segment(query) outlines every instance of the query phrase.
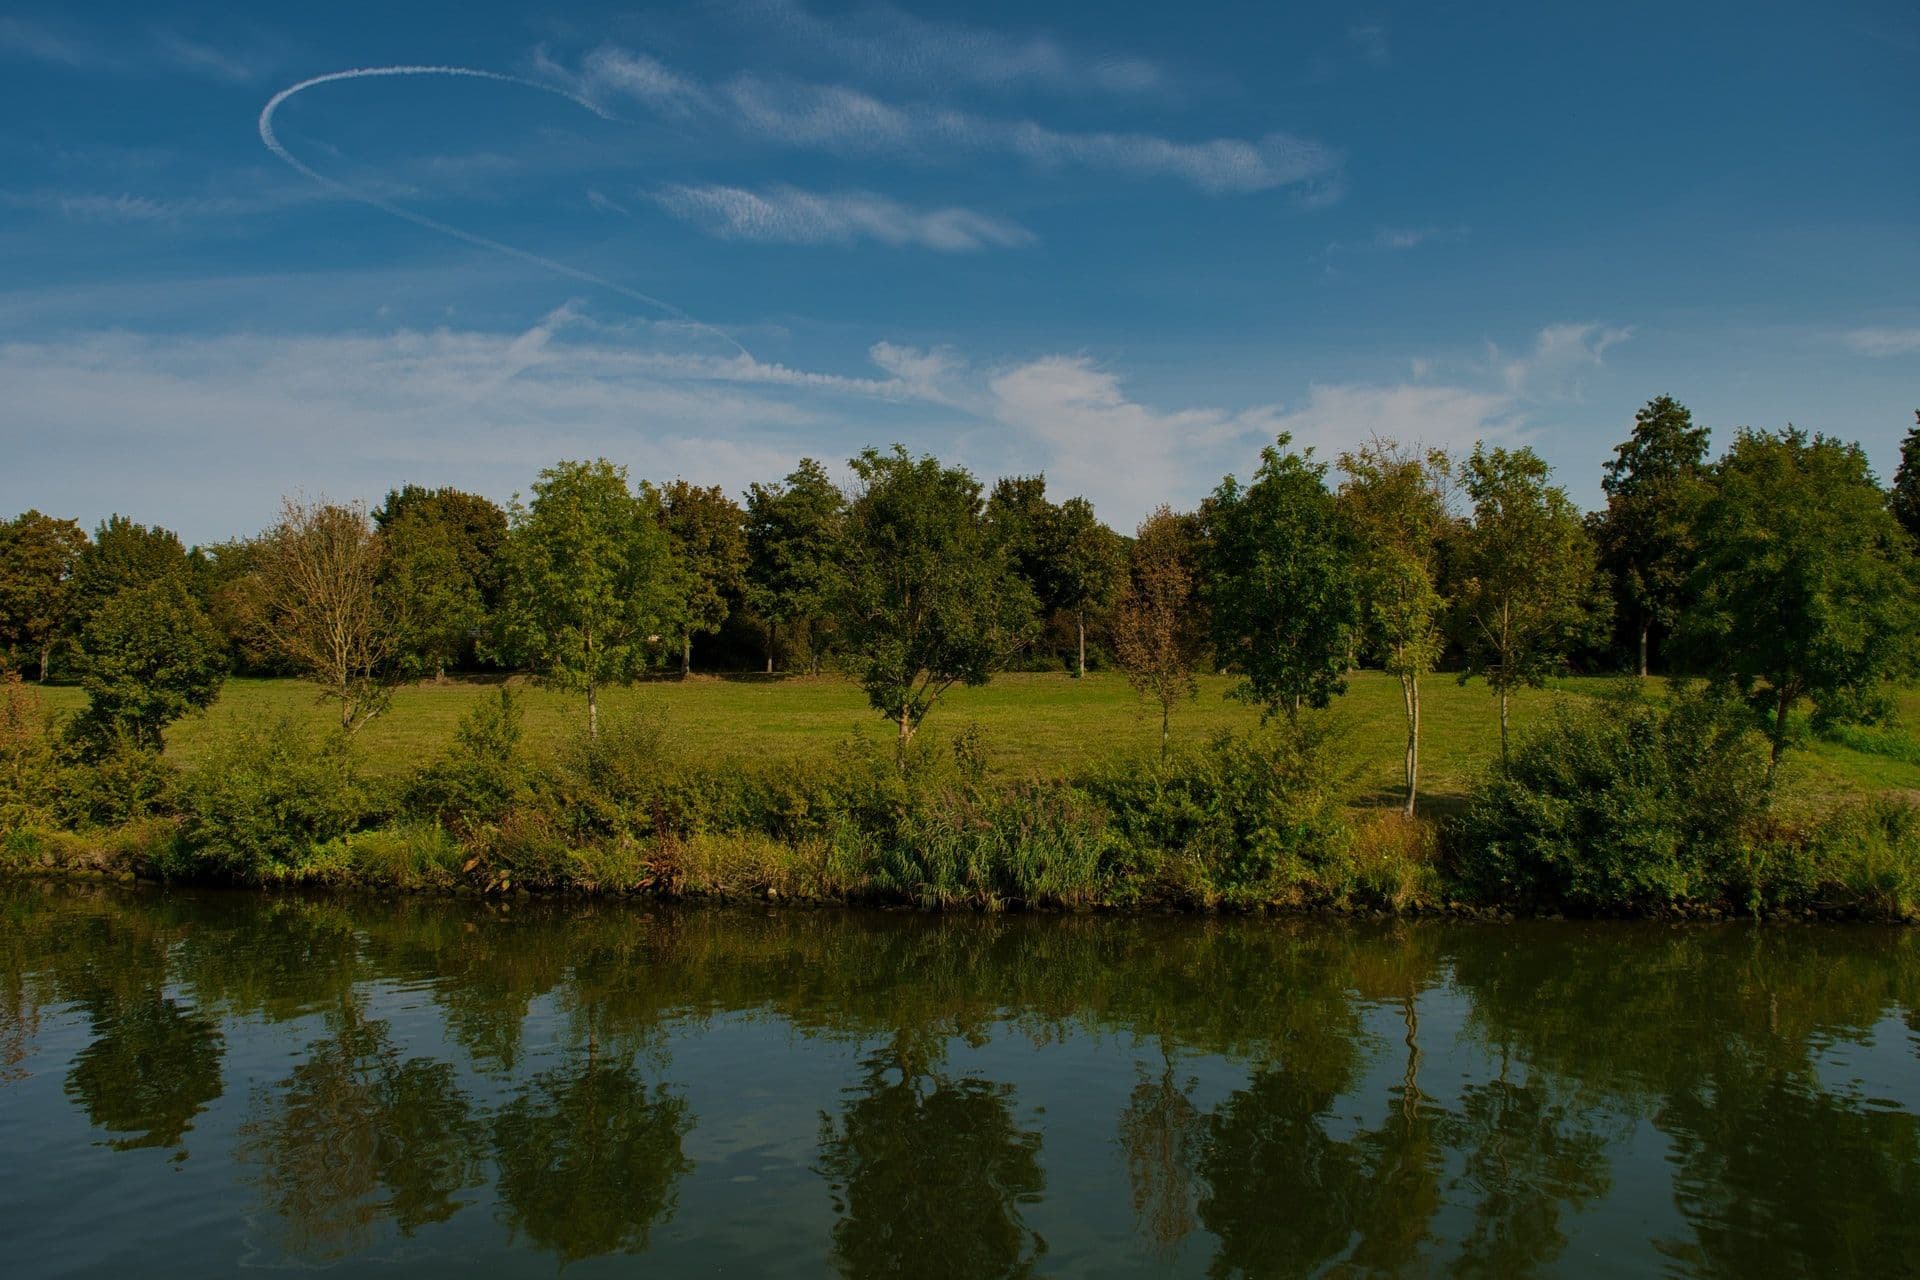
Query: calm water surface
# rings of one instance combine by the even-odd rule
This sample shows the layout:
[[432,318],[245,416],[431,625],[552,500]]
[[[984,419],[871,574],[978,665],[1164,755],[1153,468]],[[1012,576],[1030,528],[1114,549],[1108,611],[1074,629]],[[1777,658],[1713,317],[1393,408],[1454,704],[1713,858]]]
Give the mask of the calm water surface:
[[297,899],[0,885],[0,1232],[7,1275],[180,1274],[323,1266],[397,1273],[932,1276],[1083,1275],[1917,1275],[1920,1262],[1920,932],[1870,929],[1072,919],[946,919],[879,914]]

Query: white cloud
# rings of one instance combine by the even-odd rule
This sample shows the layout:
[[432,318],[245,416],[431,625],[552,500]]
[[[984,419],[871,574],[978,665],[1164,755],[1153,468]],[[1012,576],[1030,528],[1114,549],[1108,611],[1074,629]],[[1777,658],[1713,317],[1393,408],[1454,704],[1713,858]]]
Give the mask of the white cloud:
[[849,245],[864,239],[895,246],[919,246],[949,253],[1024,246],[1035,242],[1034,234],[1015,223],[964,208],[917,209],[882,195],[859,191],[820,194],[782,185],[759,191],[724,185],[675,185],[654,193],[654,200],[671,213],[723,238],[771,243]]
[[846,85],[801,83],[742,73],[709,90],[644,55],[607,47],[589,54],[576,74],[543,57],[540,71],[595,103],[622,96],[676,114],[703,114],[756,139],[841,153],[906,153],[933,158],[957,150],[1013,155],[1040,169],[1079,168],[1143,178],[1172,178],[1212,193],[1245,193],[1295,186],[1301,204],[1319,208],[1338,200],[1344,192],[1340,153],[1318,142],[1276,130],[1255,138],[1174,139],[1151,133],[1058,130],[1029,119],[1011,119],[923,103],[899,105]]
[[1380,435],[1410,444],[1458,450],[1469,450],[1476,441],[1510,439],[1520,433],[1521,423],[1513,398],[1503,393],[1459,386],[1400,384],[1396,385],[1314,384],[1300,407],[1273,413],[1263,421],[1272,433],[1289,432],[1298,446],[1313,446],[1326,461]]
[[1489,343],[1489,356],[1499,365],[1506,386],[1512,393],[1539,396],[1579,397],[1581,372],[1602,366],[1606,350],[1632,337],[1633,327],[1611,327],[1593,322],[1579,323],[1558,323],[1544,327],[1537,336],[1529,356],[1503,359],[1498,348]]
[[1169,76],[1151,60],[1124,55],[1079,53],[1044,35],[1015,35],[917,17],[883,4],[830,20],[812,12],[793,0],[757,0],[740,6],[748,21],[775,36],[784,48],[804,48],[868,75],[909,83],[924,90],[929,84],[974,86],[998,90],[1037,88],[1071,94],[1095,92],[1132,96],[1168,88]]
[[68,25],[54,25],[0,15],[0,53],[11,53],[67,69],[121,73],[145,73],[157,70],[180,72],[232,84],[250,83],[261,78],[281,59],[278,43],[251,33],[244,35],[244,47],[221,47],[162,27],[135,34],[116,28],[109,34],[83,32]]
[[1920,353],[1920,328],[1899,329],[1891,328],[1863,328],[1853,330],[1843,335],[1843,342],[1856,353],[1872,357],[1882,357]]

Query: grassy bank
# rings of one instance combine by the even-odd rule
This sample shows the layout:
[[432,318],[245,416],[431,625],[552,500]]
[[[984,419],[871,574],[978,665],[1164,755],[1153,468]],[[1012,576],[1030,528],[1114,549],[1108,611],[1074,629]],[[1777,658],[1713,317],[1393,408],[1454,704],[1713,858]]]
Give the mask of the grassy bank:
[[404,690],[392,713],[350,741],[331,731],[307,690],[291,683],[238,684],[214,713],[177,724],[163,756],[129,750],[85,762],[63,757],[56,736],[24,728],[10,739],[0,797],[0,869],[300,886],[497,893],[541,891],[876,902],[949,907],[1575,911],[1590,914],[1820,914],[1902,919],[1920,915],[1920,814],[1906,794],[1920,779],[1920,750],[1895,726],[1813,743],[1792,755],[1779,788],[1764,786],[1764,747],[1739,706],[1631,682],[1577,681],[1521,699],[1514,764],[1501,768],[1486,690],[1434,680],[1428,699],[1423,816],[1409,823],[1396,813],[1399,739],[1397,688],[1365,674],[1333,711],[1266,726],[1209,682],[1166,756],[1119,681],[1016,676],[956,699],[902,760],[850,686],[837,680],[695,681],[644,686],[611,699],[598,740],[573,726],[573,702],[516,685],[452,682]]

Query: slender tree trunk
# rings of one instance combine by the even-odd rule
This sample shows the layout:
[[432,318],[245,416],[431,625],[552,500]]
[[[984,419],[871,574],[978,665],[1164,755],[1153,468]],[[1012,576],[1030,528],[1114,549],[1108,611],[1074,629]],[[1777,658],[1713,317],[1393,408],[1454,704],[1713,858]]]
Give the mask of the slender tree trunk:
[[1645,679],[1649,673],[1649,664],[1648,660],[1649,648],[1650,619],[1643,619],[1639,631],[1639,639],[1638,648],[1639,656],[1638,673],[1640,678]]
[[1410,674],[1402,676],[1403,692],[1407,716],[1407,738],[1405,754],[1405,774],[1406,790],[1403,813],[1410,820],[1415,814],[1418,774],[1420,708],[1418,676]]
[[684,679],[691,673],[691,634],[690,630],[683,635],[681,674]]
[[586,687],[590,738],[597,738],[598,734],[597,709],[597,687],[589,675]]
[[39,681],[42,685],[48,680],[49,672],[51,644],[43,644],[40,651],[39,670]]
[[1498,693],[1499,704],[1501,761],[1504,766],[1508,762],[1509,754],[1508,748],[1509,730],[1509,696],[1504,681]]
[[351,732],[353,727],[352,700],[350,693],[343,693],[341,697],[340,725],[343,732]]
[[767,674],[773,674],[775,667],[776,631],[776,623],[769,621],[766,630],[767,644],[765,669]]
[[1772,787],[1786,742],[1788,718],[1792,697],[1786,690],[1776,691],[1776,705],[1773,728],[1771,734],[1771,748],[1765,782],[1768,788]]
[[1163,697],[1162,702],[1162,720],[1160,740],[1160,748],[1161,760],[1165,760],[1168,748],[1171,701]]
[[1086,647],[1084,609],[1076,610],[1076,617],[1078,637],[1078,654],[1076,678],[1084,678],[1086,671]]

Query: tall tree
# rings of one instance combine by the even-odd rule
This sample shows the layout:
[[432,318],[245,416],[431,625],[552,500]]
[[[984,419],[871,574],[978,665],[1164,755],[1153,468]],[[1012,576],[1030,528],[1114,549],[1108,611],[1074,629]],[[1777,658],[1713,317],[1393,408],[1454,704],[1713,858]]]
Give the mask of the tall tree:
[[1909,429],[1901,444],[1901,456],[1888,497],[1889,508],[1910,537],[1920,544],[1920,410],[1915,410],[1916,426]]
[[1692,528],[1694,514],[1704,496],[1703,475],[1707,464],[1708,431],[1693,425],[1689,411],[1668,395],[1653,399],[1636,413],[1634,429],[1605,466],[1602,483],[1609,504],[1597,527],[1600,562],[1612,579],[1617,605],[1637,636],[1637,664],[1640,677],[1648,675],[1650,638],[1655,628],[1670,629],[1684,605],[1686,585],[1693,567]]
[[631,489],[625,469],[602,459],[592,462],[562,462],[541,472],[530,504],[511,506],[502,619],[502,649],[533,667],[549,686],[585,693],[590,736],[598,733],[597,692],[603,685],[628,683],[654,660],[656,638],[676,608],[668,539],[654,517],[654,500]]
[[675,562],[680,570],[683,597],[680,610],[683,620],[681,658],[681,675],[691,674],[691,640],[695,633],[713,634],[727,621],[730,599],[744,590],[747,561],[746,514],[719,486],[700,487],[678,478],[660,490],[663,519]]
[[1413,817],[1417,797],[1421,717],[1420,680],[1436,666],[1444,647],[1443,618],[1446,607],[1437,587],[1440,543],[1448,525],[1447,494],[1452,468],[1446,453],[1436,450],[1421,452],[1404,448],[1393,441],[1378,438],[1338,459],[1345,477],[1338,500],[1357,536],[1359,590],[1364,641],[1401,685],[1406,722],[1404,814]]
[[89,540],[76,521],[48,516],[31,509],[0,525],[0,647],[16,662],[29,655],[37,659],[40,681],[47,680],[52,652],[67,623],[75,602],[72,580]]
[[1074,615],[1077,638],[1076,679],[1085,677],[1087,616],[1090,609],[1100,608],[1112,600],[1124,569],[1124,549],[1120,538],[1098,520],[1090,503],[1083,497],[1071,498],[1048,511],[1042,529],[1042,547],[1047,560],[1050,590],[1043,603]]
[[1172,708],[1180,701],[1198,695],[1194,670],[1204,643],[1193,605],[1197,584],[1190,543],[1180,517],[1163,504],[1140,525],[1130,553],[1126,585],[1113,620],[1118,661],[1138,694],[1158,705],[1161,715],[1161,755],[1166,755]]
[[146,749],[159,750],[165,725],[214,702],[226,674],[224,640],[189,593],[184,578],[175,576],[120,591],[94,612],[80,638],[78,664],[81,684],[90,701],[78,724],[84,739],[101,746],[122,732]]
[[445,668],[473,655],[499,596],[499,552],[506,538],[506,513],[488,498],[451,488],[431,489],[410,485],[389,493],[383,505],[372,513],[383,544],[380,576],[382,589],[409,605],[404,613],[409,625],[401,641],[401,659],[413,673],[443,675]]
[[405,674],[399,658],[409,629],[408,601],[381,587],[383,546],[363,507],[285,498],[280,521],[260,540],[258,568],[265,612],[264,626],[275,650],[319,689],[323,700],[338,701],[341,730],[352,734],[389,705],[393,688]]
[[187,550],[176,533],[160,527],[143,525],[116,513],[96,528],[92,542],[83,548],[76,564],[71,587],[73,602],[67,623],[76,635],[97,609],[121,590],[143,587],[163,578],[188,575],[190,570]]
[[767,636],[766,670],[770,675],[775,667],[779,628],[787,625],[807,632],[810,664],[817,672],[822,649],[820,625],[840,591],[841,547],[847,500],[817,461],[805,457],[780,484],[750,486],[747,499],[747,538],[746,601],[765,623]]
[[1291,437],[1283,434],[1265,450],[1252,484],[1244,486],[1229,475],[1214,493],[1208,511],[1211,551],[1208,584],[1217,657],[1239,666],[1246,676],[1233,695],[1294,718],[1303,706],[1322,707],[1343,690],[1358,615],[1352,538],[1325,483],[1326,465],[1291,449]]
[[1699,562],[1691,585],[1699,602],[1684,618],[1682,640],[1700,667],[1738,687],[1765,716],[1771,745],[1770,782],[1789,740],[1791,711],[1805,699],[1824,720],[1866,719],[1878,711],[1883,683],[1913,671],[1920,620],[1913,547],[1890,511],[1859,445],[1790,428],[1776,433],[1743,431],[1713,469],[1713,493],[1701,510],[1698,526]]
[[933,705],[954,684],[981,685],[1030,639],[1035,605],[1031,590],[1008,566],[1006,553],[991,537],[983,514],[980,485],[966,470],[944,467],[931,455],[914,458],[898,445],[888,454],[869,448],[850,463],[862,486],[848,508],[843,621],[871,706],[897,725],[902,750]]
[[1502,760],[1508,755],[1509,699],[1514,688],[1543,685],[1547,676],[1561,669],[1571,648],[1596,622],[1596,608],[1604,612],[1605,597],[1595,595],[1595,551],[1578,512],[1563,490],[1551,483],[1551,468],[1531,450],[1479,446],[1460,468],[1459,481],[1473,504],[1473,518],[1463,538],[1460,593],[1455,605],[1463,627],[1468,664],[1460,679],[1482,675],[1498,695]]

